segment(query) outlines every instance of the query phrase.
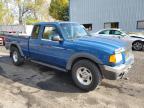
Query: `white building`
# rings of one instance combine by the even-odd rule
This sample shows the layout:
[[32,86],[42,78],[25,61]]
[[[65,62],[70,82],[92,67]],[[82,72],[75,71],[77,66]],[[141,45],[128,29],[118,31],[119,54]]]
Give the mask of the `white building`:
[[82,24],[88,28],[92,28],[92,31],[95,32],[101,29],[106,28],[120,28],[126,31],[133,32],[135,32],[144,31],[144,0],[70,0],[70,21],[78,22]]

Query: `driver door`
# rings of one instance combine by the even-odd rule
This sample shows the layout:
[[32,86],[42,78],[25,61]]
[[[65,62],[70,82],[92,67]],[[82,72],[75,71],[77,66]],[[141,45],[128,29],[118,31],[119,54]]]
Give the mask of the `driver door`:
[[40,51],[42,55],[41,56],[41,61],[48,64],[59,67],[63,68],[64,66],[65,58],[64,60],[65,56],[64,58],[66,52],[64,51],[66,51],[63,46],[63,42],[55,41],[53,41],[53,39],[56,35],[57,36],[61,37],[59,32],[57,28],[54,26],[45,26],[43,31],[42,38],[40,41],[40,46],[39,51]]

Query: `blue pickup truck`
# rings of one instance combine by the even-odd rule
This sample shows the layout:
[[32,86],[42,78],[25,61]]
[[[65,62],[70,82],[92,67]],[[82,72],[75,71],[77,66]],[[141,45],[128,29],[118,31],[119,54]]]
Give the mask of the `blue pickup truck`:
[[98,37],[92,36],[86,31],[84,27],[77,23],[69,22],[41,22],[35,24],[32,32],[31,36],[14,36],[8,35],[5,37],[6,43],[6,48],[10,50],[10,57],[12,58],[14,65],[18,66],[22,65],[26,59],[27,59],[33,62],[53,68],[66,72],[70,72],[72,76],[73,80],[78,87],[84,90],[89,91],[94,90],[100,83],[103,78],[114,80],[122,78],[126,75],[134,62],[134,57],[131,51],[131,47],[126,42],[115,39],[108,39],[105,37]]

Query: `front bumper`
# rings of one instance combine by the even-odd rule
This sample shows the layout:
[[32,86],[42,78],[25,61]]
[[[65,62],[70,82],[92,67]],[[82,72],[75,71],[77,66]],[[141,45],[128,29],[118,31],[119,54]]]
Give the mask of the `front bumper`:
[[108,66],[104,66],[104,70],[103,73],[104,78],[112,80],[121,79],[122,78],[127,74],[134,63],[134,58],[133,54],[130,56],[129,57],[126,62],[127,63],[118,66],[112,67]]

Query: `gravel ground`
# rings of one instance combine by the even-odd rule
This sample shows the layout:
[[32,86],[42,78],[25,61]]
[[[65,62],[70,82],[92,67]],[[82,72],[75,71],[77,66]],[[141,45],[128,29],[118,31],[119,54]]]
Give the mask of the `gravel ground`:
[[58,71],[36,64],[30,62],[26,62],[23,66],[19,67],[14,66],[11,61],[9,57],[9,51],[6,51],[4,47],[0,47],[0,103],[0,108],[68,108],[66,107],[73,108],[144,108],[144,56],[144,52],[133,52],[135,56],[135,63],[128,76],[130,80],[123,80],[125,79],[115,81],[103,80],[101,85],[95,90],[91,92],[86,93],[77,88],[74,84],[69,74]]

